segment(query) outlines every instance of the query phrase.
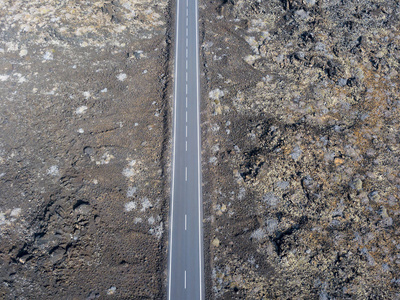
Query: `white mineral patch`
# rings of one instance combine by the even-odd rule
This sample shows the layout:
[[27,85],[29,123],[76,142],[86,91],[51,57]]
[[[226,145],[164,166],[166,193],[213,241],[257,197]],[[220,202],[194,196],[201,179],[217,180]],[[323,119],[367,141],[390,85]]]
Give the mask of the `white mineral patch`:
[[152,216],[148,218],[148,223],[152,225],[153,224],[155,223],[155,220],[153,216]]
[[134,209],[136,209],[136,203],[133,201],[126,203],[125,206],[125,211],[129,212],[133,210]]
[[80,128],[76,131],[81,134],[84,133],[84,129],[82,128]]
[[117,75],[117,79],[121,81],[124,81],[127,77],[127,75],[125,73],[121,73]]
[[134,220],[134,223],[137,224],[142,222],[142,218],[138,217],[137,216]]
[[88,107],[86,106],[81,106],[77,108],[75,112],[77,114],[83,114],[87,111]]
[[59,174],[59,169],[57,165],[55,165],[51,166],[47,171],[47,174],[53,176],[58,176]]
[[106,88],[103,89],[99,92],[104,93],[105,93],[109,90]]

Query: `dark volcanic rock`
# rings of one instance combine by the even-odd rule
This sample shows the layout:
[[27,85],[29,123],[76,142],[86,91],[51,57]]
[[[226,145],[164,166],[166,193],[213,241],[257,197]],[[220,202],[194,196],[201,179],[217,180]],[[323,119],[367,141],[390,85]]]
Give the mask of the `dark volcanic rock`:
[[400,247],[400,216],[399,97],[400,48],[399,5],[397,1],[240,1],[203,1],[201,10],[204,99],[206,161],[211,163],[205,166],[205,195],[207,224],[206,231],[210,241],[208,259],[211,273],[209,297],[220,299],[399,299]]

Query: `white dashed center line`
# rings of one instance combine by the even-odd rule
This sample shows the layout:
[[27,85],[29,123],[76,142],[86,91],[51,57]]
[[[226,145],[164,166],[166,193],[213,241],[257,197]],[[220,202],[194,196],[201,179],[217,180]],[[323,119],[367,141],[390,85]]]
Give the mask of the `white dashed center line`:
[[187,229],[187,216],[185,213],[185,232]]
[[185,269],[184,280],[184,289],[186,289],[186,271]]
[[187,181],[187,167],[185,167],[185,181]]

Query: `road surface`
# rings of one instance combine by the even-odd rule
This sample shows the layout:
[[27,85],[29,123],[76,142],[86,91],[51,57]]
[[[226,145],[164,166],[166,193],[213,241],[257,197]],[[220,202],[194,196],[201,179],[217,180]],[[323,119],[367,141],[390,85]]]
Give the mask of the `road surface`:
[[201,166],[199,103],[200,99],[199,86],[198,21],[198,5],[197,0],[177,0],[175,76],[173,152],[173,164],[171,205],[169,250],[168,299],[172,300],[191,299],[189,300],[204,299],[204,278],[202,232]]

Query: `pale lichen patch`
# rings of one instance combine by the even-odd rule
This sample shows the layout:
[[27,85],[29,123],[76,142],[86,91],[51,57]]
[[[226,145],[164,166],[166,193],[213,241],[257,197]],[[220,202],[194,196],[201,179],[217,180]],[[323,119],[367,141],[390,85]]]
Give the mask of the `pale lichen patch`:
[[132,211],[132,210],[136,209],[136,202],[132,201],[127,203],[126,203],[124,207],[125,207],[125,211],[128,212]]
[[117,79],[121,81],[124,81],[127,77],[127,75],[125,73],[121,73],[117,75]]
[[7,80],[8,80],[9,76],[10,75],[0,75],[0,81],[4,81],[3,82]]
[[51,51],[47,51],[43,56],[43,58],[45,61],[52,60],[53,60],[53,53]]
[[80,114],[82,114],[86,113],[86,112],[88,108],[87,106],[82,106],[78,107],[75,111],[75,113],[79,115]]
[[61,173],[59,173],[59,169],[57,165],[54,165],[52,166],[48,169],[47,169],[46,173],[49,175],[53,176],[57,176]]
[[96,164],[99,165],[109,164],[111,160],[112,159],[116,158],[111,154],[107,152],[106,153],[105,152],[99,161],[96,161]]
[[23,57],[27,55],[28,53],[27,49],[22,49],[19,54],[21,58],[22,57]]
[[83,97],[84,95],[85,99],[89,99],[91,95],[92,94],[88,91],[84,91],[86,92],[83,92]]
[[143,198],[141,202],[142,206],[141,211],[142,212],[146,211],[146,209],[151,208],[153,207],[152,203],[150,201],[146,196],[145,198]]
[[114,286],[110,287],[107,291],[107,295],[114,295],[116,291],[116,287]]
[[126,194],[127,197],[130,198],[134,197],[135,193],[136,195],[137,189],[136,187],[129,187]]
[[20,216],[22,209],[20,208],[15,208],[10,212],[10,216],[15,218]]
[[154,227],[149,230],[149,233],[155,235],[159,240],[162,236],[163,232],[163,222],[162,223],[161,221],[159,225]]

